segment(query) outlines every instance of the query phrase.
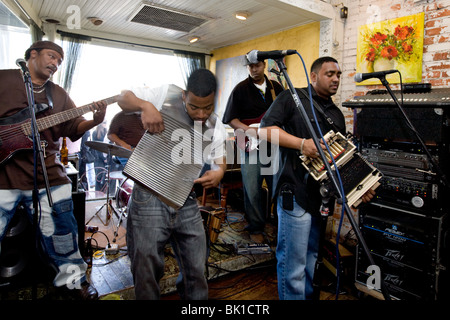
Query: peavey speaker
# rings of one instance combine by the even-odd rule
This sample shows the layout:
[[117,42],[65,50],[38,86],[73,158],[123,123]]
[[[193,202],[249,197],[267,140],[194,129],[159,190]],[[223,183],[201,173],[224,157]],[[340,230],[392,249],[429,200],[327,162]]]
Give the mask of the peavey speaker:
[[[408,126],[402,113],[394,102],[392,98],[387,92],[375,92],[354,98],[342,103],[343,107],[349,107],[355,109],[355,128],[354,133],[359,137],[385,138],[394,141],[418,141],[412,131]],[[403,97],[403,109],[411,122],[427,144],[439,144],[449,142],[449,128],[448,124],[450,101],[449,96],[450,92],[450,88],[440,88],[434,89],[429,92],[404,92]],[[394,92],[398,100],[402,105],[402,95],[398,91]]]
[[[417,140],[414,134],[408,126],[400,111],[394,108],[365,108],[357,114],[356,120],[357,126],[357,135],[359,136],[387,138],[395,140],[410,141],[415,141]],[[439,144],[448,140],[446,127],[445,125],[447,118],[442,109],[428,108],[429,109],[419,108],[406,108],[405,112],[414,126],[421,135],[425,141],[431,142]]]
[[20,205],[10,222],[5,236],[1,242],[0,263],[0,283],[4,285],[13,282],[23,275],[28,268],[32,258],[32,253],[33,243],[31,225],[28,219],[26,209]]
[[[375,203],[363,205],[359,211],[359,227],[376,265],[381,271],[381,275],[391,296],[396,299],[405,300],[440,300],[444,296],[448,295],[448,290],[444,284],[447,277],[449,242],[448,234],[449,228],[447,213],[428,215],[408,211]],[[356,282],[370,287],[368,280],[373,273],[368,272],[369,262],[362,249],[358,246],[356,264]]]

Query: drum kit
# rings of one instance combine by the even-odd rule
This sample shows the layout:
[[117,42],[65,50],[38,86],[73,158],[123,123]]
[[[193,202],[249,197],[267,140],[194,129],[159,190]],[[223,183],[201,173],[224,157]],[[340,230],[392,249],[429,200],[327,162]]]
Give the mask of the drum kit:
[[[120,173],[119,177],[116,172],[110,172],[110,165],[107,165],[107,169],[106,184],[107,188],[106,195],[106,201],[86,223],[86,226],[97,215],[104,225],[108,225],[114,211],[119,218],[114,235],[113,243],[117,239],[119,228],[124,218],[128,218],[126,212],[129,199],[134,185],[133,181],[126,178],[117,189],[115,194],[116,206],[115,208],[111,203],[110,194],[110,184],[109,182],[111,178],[120,179],[125,177]],[[111,159],[111,156],[115,156],[123,158],[130,158],[132,151],[122,147],[113,144],[96,141],[87,141],[86,144],[89,148],[99,151],[108,155],[107,159]],[[99,214],[106,205],[106,221],[102,220]]]

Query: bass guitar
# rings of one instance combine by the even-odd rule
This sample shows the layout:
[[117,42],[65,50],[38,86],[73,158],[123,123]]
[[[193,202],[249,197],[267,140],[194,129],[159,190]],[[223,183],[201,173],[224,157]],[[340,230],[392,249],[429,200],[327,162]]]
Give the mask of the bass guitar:
[[[248,153],[258,148],[259,143],[259,139],[257,137],[246,135],[246,133],[241,129],[236,129],[234,132],[236,143],[237,146],[242,150]],[[240,121],[246,125],[251,127],[258,128],[261,120],[264,115],[264,112],[260,117],[252,119],[240,119]]]
[[[33,147],[33,140],[31,136],[31,120],[28,107],[11,116],[0,119],[0,165],[1,165],[11,158],[15,153],[21,150],[32,149]],[[38,131],[41,132],[46,129],[80,116],[91,111],[96,111],[95,105],[91,103],[77,108],[74,108],[45,117],[36,119]],[[108,105],[117,102],[119,95],[116,95],[102,100]]]

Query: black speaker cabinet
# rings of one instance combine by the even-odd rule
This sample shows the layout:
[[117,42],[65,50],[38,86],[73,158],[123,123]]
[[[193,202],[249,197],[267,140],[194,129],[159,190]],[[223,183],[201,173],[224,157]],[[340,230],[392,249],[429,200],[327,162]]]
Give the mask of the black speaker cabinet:
[[[418,141],[412,130],[407,125],[404,117],[398,108],[388,107],[385,108],[381,107],[363,107],[357,114],[355,120],[356,136],[363,137],[387,138],[396,141]],[[447,123],[448,115],[443,108],[420,108],[408,107],[403,109],[413,125],[421,135],[425,142],[433,144],[441,144],[449,141],[449,132]]]
[[[359,227],[370,251],[374,261],[381,271],[381,275],[392,298],[403,300],[441,300],[445,295],[448,299],[448,276],[449,240],[448,236],[449,226],[447,213],[429,215],[421,214],[379,204],[373,203],[363,205],[359,211]],[[372,282],[368,282],[369,278],[373,273],[367,272],[369,265],[368,259],[362,248],[358,246],[356,264],[356,282],[368,287],[372,286]]]
[[[36,244],[33,238],[33,227],[30,221],[25,208],[21,205],[19,205],[10,223],[4,238],[1,242],[0,261],[0,287],[18,283],[23,283],[27,281],[38,273],[38,268],[43,270],[40,274],[46,273],[44,276],[47,276],[47,265],[44,261],[36,258]],[[74,208],[73,212],[78,225],[78,242],[81,252],[84,247],[84,238],[85,234],[84,230],[85,222],[85,192],[73,192],[72,196]]]
[[1,243],[0,264],[0,283],[5,284],[9,284],[17,279],[26,272],[31,262],[33,243],[31,224],[27,216],[26,210],[21,206],[19,206],[15,214],[10,222],[4,238]]

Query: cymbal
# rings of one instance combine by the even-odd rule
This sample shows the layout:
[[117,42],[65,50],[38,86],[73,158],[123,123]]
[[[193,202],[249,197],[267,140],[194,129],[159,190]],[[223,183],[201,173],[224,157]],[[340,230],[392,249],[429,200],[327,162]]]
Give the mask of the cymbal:
[[129,158],[131,155],[132,151],[122,147],[113,144],[96,141],[88,141],[84,143],[89,147],[96,150],[101,152],[106,153],[110,152],[111,155],[113,155],[124,158]]

